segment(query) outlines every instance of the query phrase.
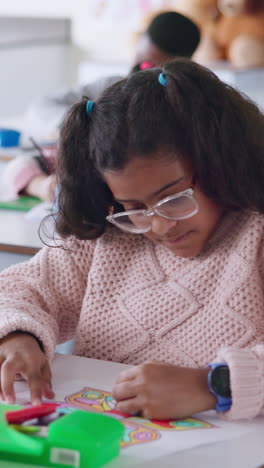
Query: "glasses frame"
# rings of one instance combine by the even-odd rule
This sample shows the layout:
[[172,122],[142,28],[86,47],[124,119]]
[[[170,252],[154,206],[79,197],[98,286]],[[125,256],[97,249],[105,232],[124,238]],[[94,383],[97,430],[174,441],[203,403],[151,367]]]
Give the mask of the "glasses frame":
[[[171,220],[182,220],[190,218],[199,212],[199,208],[198,204],[193,195],[194,193],[193,187],[186,190],[170,196],[166,197],[155,204],[147,210],[142,209],[140,210],[130,210],[108,215],[106,218],[107,221],[112,223],[120,229],[126,232],[135,233],[139,234],[148,232],[151,230],[151,226],[141,229],[134,227],[140,231],[129,230],[121,226],[115,220],[120,217],[133,215],[142,214],[148,217],[152,216],[157,215],[163,218]],[[169,201],[182,197],[182,196],[186,196],[192,200],[195,206],[194,211],[190,214],[183,216],[175,218],[176,217],[170,217],[159,212],[158,208]]]

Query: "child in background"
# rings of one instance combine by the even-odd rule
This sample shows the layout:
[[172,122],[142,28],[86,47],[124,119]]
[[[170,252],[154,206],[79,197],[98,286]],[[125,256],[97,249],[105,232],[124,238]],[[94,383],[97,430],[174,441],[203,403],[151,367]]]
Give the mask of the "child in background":
[[156,65],[161,65],[170,61],[177,57],[182,57],[191,58],[198,46],[200,41],[200,32],[197,26],[193,21],[179,13],[174,11],[166,11],[155,16],[147,27],[146,31],[141,34],[136,44],[135,50],[134,61],[132,70],[136,71],[136,67],[143,62],[150,62]]
[[255,105],[201,66],[184,59],[179,59],[164,66],[139,72],[113,85],[95,102],[84,99],[72,108],[62,128],[58,175],[60,186],[57,232],[64,238],[62,248],[45,247],[30,262],[11,267],[0,275],[0,328],[1,392],[6,401],[14,401],[14,378],[20,372],[28,382],[33,402],[38,403],[43,396],[52,397],[50,364],[56,344],[76,337],[75,354],[134,365],[119,376],[113,390],[118,410],[131,414],[139,412],[145,417],[157,419],[180,418],[214,408],[227,419],[253,418],[264,410],[264,190],[264,117]]
[[1,179],[8,191],[9,199],[16,199],[20,194],[25,194],[38,197],[44,201],[52,203],[54,200],[54,193],[56,185],[56,178],[55,173],[58,147],[56,143],[51,147],[45,148],[41,148],[41,153],[37,151],[38,154],[33,155],[18,156],[9,163],[8,163],[4,169]]
[[[191,57],[199,44],[200,34],[198,27],[189,19],[174,11],[162,12],[153,19],[147,29],[142,35],[137,43],[136,47],[132,72],[138,71],[140,69],[162,64],[178,56]],[[54,197],[55,176],[52,175],[54,164],[54,152],[51,157],[47,156],[47,161],[40,161],[39,157],[20,156],[8,164],[3,175],[3,181],[15,198],[22,193],[39,197],[45,201],[52,202]],[[84,96],[89,96],[93,99],[97,99],[105,88],[121,79],[120,75],[104,78],[98,81],[60,95],[41,98],[34,107],[37,119],[42,116],[43,122],[55,121],[59,126],[63,117],[68,108]]]

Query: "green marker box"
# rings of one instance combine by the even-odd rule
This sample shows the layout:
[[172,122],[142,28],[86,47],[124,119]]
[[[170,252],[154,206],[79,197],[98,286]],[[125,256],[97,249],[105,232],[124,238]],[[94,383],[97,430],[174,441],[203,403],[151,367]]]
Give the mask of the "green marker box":
[[119,454],[120,448],[120,442],[124,433],[124,427],[122,423],[111,417],[95,413],[76,410],[54,421],[49,424],[47,437],[39,437],[36,435],[25,434],[8,425],[5,416],[5,412],[18,409],[18,406],[0,405],[0,460],[48,467],[61,468],[98,468],[107,463]]

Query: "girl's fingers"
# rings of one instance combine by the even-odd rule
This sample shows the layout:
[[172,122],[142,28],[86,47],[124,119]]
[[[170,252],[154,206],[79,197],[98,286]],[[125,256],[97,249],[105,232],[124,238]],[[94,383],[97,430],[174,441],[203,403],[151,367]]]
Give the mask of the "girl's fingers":
[[124,382],[120,383],[118,383],[114,386],[113,391],[113,396],[116,401],[118,401],[128,399],[135,397],[136,397],[137,393],[135,387],[129,382],[122,383]]
[[51,383],[52,375],[50,367],[48,362],[46,361],[42,369],[42,374],[43,380],[45,380],[47,382]]
[[[1,376],[0,378],[0,399],[3,400],[4,400],[4,396],[2,391],[2,387]],[[0,356],[0,377],[1,375],[1,367],[5,359],[4,357]]]
[[50,384],[46,382],[44,382],[43,387],[43,395],[45,398],[52,399],[55,397],[55,394],[52,389],[51,384]]
[[1,389],[3,397],[3,399],[7,401],[9,403],[15,403],[16,397],[15,399],[14,385],[15,377],[19,370],[16,363],[12,361],[5,360],[2,364],[1,369]]
[[0,397],[2,395],[4,399],[11,403],[15,402],[14,382],[18,373],[28,382],[30,391],[32,404],[37,405],[41,404],[43,396],[53,398],[53,393],[51,389],[51,372],[46,357],[33,337],[23,333],[11,334],[1,341],[0,369]]
[[31,397],[31,401],[33,405],[39,405],[42,403],[43,387],[44,385],[41,374],[37,371],[33,373],[32,373],[27,376],[27,379],[30,391]]
[[118,402],[115,407],[116,410],[121,412],[123,413],[136,414],[141,412],[142,411],[142,407],[141,406],[136,398],[132,398],[130,399]]
[[27,377],[31,395],[31,400],[33,405],[37,405],[42,403],[43,396],[49,398],[53,398],[54,394],[51,387],[51,378],[52,376],[49,364],[46,360],[41,369],[37,369],[32,371]]
[[51,399],[54,398],[55,395],[52,389],[52,384],[51,382],[52,376],[49,364],[47,362],[44,366],[42,373],[43,387],[43,395],[47,398]]
[[54,392],[52,391],[51,380],[52,375],[51,374],[50,367],[47,361],[42,361],[42,365],[32,361],[28,362],[28,359],[10,358],[9,360],[4,357],[0,356],[0,398],[7,401],[9,403],[15,403],[16,398],[14,388],[14,382],[18,373],[22,375],[25,380],[27,380],[29,386],[31,397],[31,401],[33,405],[38,405],[42,403],[43,396],[47,398],[54,398]]
[[138,374],[138,371],[139,367],[137,366],[135,366],[131,368],[124,371],[120,373],[116,380],[116,383],[120,383],[125,381],[134,379]]

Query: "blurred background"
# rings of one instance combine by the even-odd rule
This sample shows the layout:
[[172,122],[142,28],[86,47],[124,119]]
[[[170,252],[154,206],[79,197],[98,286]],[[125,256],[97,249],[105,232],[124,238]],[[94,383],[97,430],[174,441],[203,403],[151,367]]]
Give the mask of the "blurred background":
[[[48,0],[41,2],[30,0],[10,0],[0,3],[0,61],[1,65],[0,82],[0,118],[22,114],[36,97],[92,81],[101,76],[117,74],[125,75],[129,68],[132,60],[135,41],[153,13],[163,10],[173,10],[181,12],[192,18],[199,26],[205,34],[214,26],[226,7],[225,3],[236,9],[230,15],[238,14],[242,4],[246,5],[248,2],[237,0],[222,1],[210,0]],[[250,57],[259,46],[251,41],[250,49],[240,47],[240,55],[246,55],[246,68],[255,69],[255,64],[250,62]],[[216,65],[216,69],[222,68],[222,77],[234,84],[238,81],[244,82],[241,75],[235,79],[226,64],[220,60],[221,67]],[[262,40],[264,44],[264,32],[263,13],[256,10],[254,14],[263,30]],[[217,32],[221,40],[230,35],[228,26]],[[260,83],[252,73],[251,78],[253,95]],[[222,59],[219,52],[212,54],[212,66],[214,69],[216,59]],[[247,92],[247,86],[242,82],[243,91]],[[197,60],[203,62],[203,53]],[[262,0],[256,0],[260,6]],[[250,35],[247,31],[243,34]],[[240,24],[240,28],[246,27]],[[258,27],[254,24],[253,29]],[[244,16],[249,10],[244,12]]]
[[0,86],[0,117],[13,115],[24,111],[29,103],[34,97],[72,86],[82,82],[92,81],[100,75],[123,73],[127,71],[131,60],[133,38],[133,34],[138,32],[143,17],[150,12],[162,8],[175,8],[178,1],[145,0],[48,0],[41,2],[30,0],[10,0],[0,3],[0,59],[1,63]]

